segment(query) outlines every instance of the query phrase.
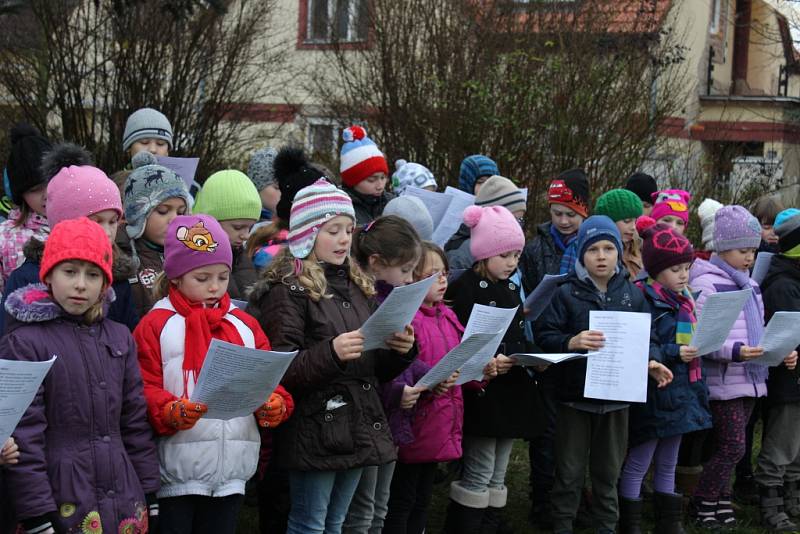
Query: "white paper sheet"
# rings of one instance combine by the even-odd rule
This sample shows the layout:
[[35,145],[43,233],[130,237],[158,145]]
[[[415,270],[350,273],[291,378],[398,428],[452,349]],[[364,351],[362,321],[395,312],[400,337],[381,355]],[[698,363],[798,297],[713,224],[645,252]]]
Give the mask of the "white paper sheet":
[[800,344],[800,312],[779,311],[773,314],[766,328],[760,344],[766,352],[760,357],[751,361],[754,363],[771,367],[780,365],[787,356]]
[[548,306],[556,291],[560,281],[566,278],[567,274],[557,275],[546,274],[539,284],[526,299],[524,307],[529,310],[524,319],[530,321],[535,321]]
[[719,350],[723,345],[745,303],[753,290],[749,288],[744,290],[713,293],[705,301],[699,315],[697,324],[692,338],[691,345],[697,348],[700,356]]
[[413,196],[419,198],[428,210],[433,221],[433,225],[434,229],[438,226],[445,215],[449,206],[454,198],[452,195],[446,195],[442,193],[430,191],[412,186],[407,186],[402,195]]
[[495,333],[494,339],[471,357],[461,368],[461,372],[457,381],[458,385],[475,380],[481,380],[483,376],[483,370],[486,365],[495,354],[499,345],[514,317],[518,308],[500,308],[476,304],[473,308],[464,332],[464,339],[477,333]]
[[297,353],[266,351],[244,347],[213,338],[207,353],[198,379],[191,396],[192,401],[206,403],[208,407],[207,418],[227,420],[252,414],[265,402],[274,391]]
[[56,355],[49,360],[40,362],[7,360],[0,359],[0,450],[11,435],[22,417],[34,398],[42,382],[56,360]]
[[404,286],[395,287],[376,311],[371,315],[360,329],[364,337],[364,350],[370,350],[378,348],[387,348],[385,340],[396,332],[402,332],[405,326],[409,325],[422,304],[429,288],[435,283],[439,275],[437,273],[421,281]]
[[189,158],[162,156],[157,156],[158,163],[174,172],[183,179],[187,186],[187,189],[190,189],[194,183],[194,179],[199,163],[199,158]]
[[651,318],[649,313],[603,311],[591,310],[590,314],[589,329],[602,332],[605,338],[605,343],[603,349],[588,354],[584,394],[588,398],[633,402],[646,402]]
[[759,252],[758,254],[752,271],[751,278],[759,284],[762,283],[768,272],[771,261],[774,255],[773,253],[765,252]]
[[517,353],[510,356],[516,359],[515,365],[526,366],[535,366],[556,364],[575,359],[586,358],[587,354],[574,353],[540,354],[536,353]]
[[231,299],[231,303],[238,308],[242,310],[245,310],[247,306],[247,301],[234,299]]
[[424,387],[430,389],[449,378],[455,371],[459,369],[477,352],[490,342],[496,337],[495,333],[478,333],[463,339],[460,344],[453,348],[416,383],[414,387]]
[[452,196],[453,198],[445,214],[435,229],[431,240],[440,246],[444,246],[447,242],[459,228],[463,221],[463,212],[469,206],[474,204],[474,196],[454,188],[448,186],[443,194]]

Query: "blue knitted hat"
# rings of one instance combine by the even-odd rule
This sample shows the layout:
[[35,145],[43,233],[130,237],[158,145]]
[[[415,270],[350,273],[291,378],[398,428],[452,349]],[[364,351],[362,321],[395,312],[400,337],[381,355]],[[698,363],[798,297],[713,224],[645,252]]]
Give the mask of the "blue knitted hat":
[[623,247],[620,233],[615,223],[608,217],[604,215],[595,215],[586,219],[581,225],[578,234],[578,256],[579,260],[583,265],[583,256],[588,248],[597,241],[608,240],[615,244],[620,258],[621,259]]
[[491,159],[484,155],[477,154],[466,157],[462,162],[460,167],[459,182],[459,188],[464,191],[470,194],[474,194],[475,184],[478,178],[482,176],[491,176],[500,174],[496,163]]

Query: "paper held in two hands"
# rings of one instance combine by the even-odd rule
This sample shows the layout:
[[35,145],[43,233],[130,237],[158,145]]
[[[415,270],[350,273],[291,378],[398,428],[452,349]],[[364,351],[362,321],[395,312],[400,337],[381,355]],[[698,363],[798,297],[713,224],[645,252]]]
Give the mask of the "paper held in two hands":
[[[691,344],[698,348],[698,354],[705,355],[721,349],[742,309],[751,295],[752,289],[715,293],[707,298],[701,311]],[[751,360],[754,363],[765,366],[778,366],[800,343],[800,312],[775,312],[769,323],[758,345],[764,349],[764,353],[761,357]]]
[[197,381],[190,396],[190,401],[203,403],[209,406],[205,418],[226,420],[251,415],[271,396],[298,352],[277,352],[248,348],[219,340],[214,338],[210,345]]

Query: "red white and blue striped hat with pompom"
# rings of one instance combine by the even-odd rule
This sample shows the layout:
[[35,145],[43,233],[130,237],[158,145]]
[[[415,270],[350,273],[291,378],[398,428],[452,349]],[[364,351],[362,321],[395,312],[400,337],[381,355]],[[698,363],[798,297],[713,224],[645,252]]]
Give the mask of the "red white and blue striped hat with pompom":
[[360,126],[350,126],[343,131],[342,136],[345,142],[342,147],[340,158],[340,172],[343,183],[349,187],[353,187],[375,173],[382,172],[388,176],[389,172],[388,164],[385,157],[374,142],[367,135],[366,129]]

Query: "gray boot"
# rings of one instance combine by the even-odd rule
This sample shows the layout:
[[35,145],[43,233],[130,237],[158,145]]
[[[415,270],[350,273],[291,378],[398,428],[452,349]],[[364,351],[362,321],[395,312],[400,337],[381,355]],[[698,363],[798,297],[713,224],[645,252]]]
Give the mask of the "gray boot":
[[772,487],[766,486],[759,486],[760,507],[760,511],[763,524],[771,531],[778,532],[792,532],[797,530],[797,526],[792,522],[784,511],[783,487],[777,486]]
[[787,481],[784,485],[784,512],[791,518],[800,518],[800,481]]

